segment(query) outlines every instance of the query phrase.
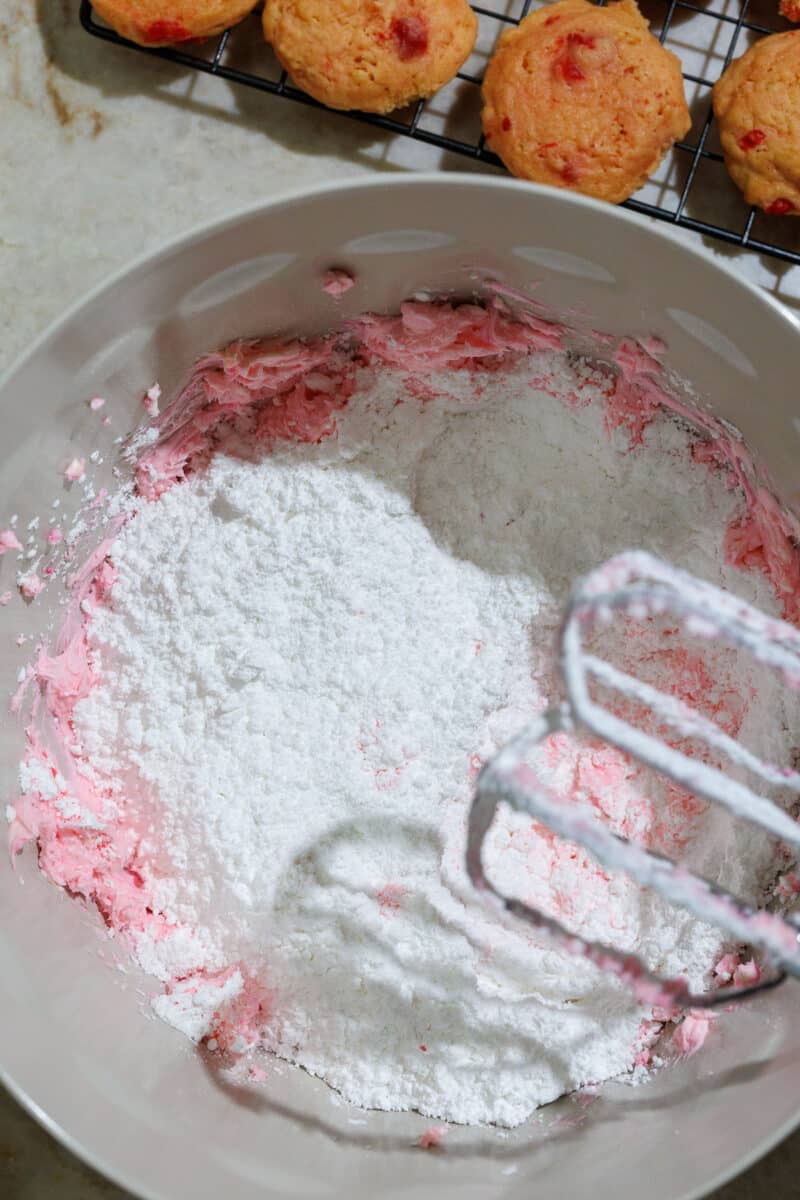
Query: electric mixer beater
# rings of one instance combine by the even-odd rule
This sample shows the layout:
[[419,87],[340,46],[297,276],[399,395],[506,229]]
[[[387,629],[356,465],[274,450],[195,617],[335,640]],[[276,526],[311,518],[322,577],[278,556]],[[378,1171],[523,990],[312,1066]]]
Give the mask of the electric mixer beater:
[[[558,939],[565,948],[626,981],[642,1003],[708,1008],[775,986],[789,974],[800,977],[800,915],[782,916],[750,905],[671,860],[609,831],[587,806],[565,801],[546,786],[530,761],[537,747],[553,734],[585,730],[696,795],[725,807],[733,816],[761,827],[800,857],[800,824],[774,801],[710,763],[692,757],[613,714],[590,696],[590,680],[644,707],[678,737],[705,743],[763,783],[800,793],[800,772],[764,761],[684,701],[664,693],[586,650],[585,635],[620,612],[634,621],[670,614],[679,617],[688,633],[703,638],[720,638],[780,673],[787,687],[800,691],[800,630],[645,552],[636,550],[615,556],[577,582],[568,600],[560,632],[558,662],[567,700],[547,710],[511,740],[482,768],[470,812],[466,864],[472,884],[495,904]],[[638,957],[571,933],[559,920],[499,891],[483,872],[482,848],[500,803],[529,814],[559,836],[585,847],[602,866],[625,871],[641,884],[763,953],[765,967],[756,983],[695,994],[682,978],[664,979],[651,972]]]

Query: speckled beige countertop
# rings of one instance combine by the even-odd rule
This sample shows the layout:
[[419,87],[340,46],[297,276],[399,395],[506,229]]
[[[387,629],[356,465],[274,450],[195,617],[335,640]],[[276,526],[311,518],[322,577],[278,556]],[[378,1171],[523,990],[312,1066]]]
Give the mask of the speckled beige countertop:
[[[196,223],[252,201],[326,179],[419,168],[464,169],[464,160],[324,114],[100,43],[80,30],[75,0],[0,0],[0,369],[8,364],[46,323],[93,284],[132,257]],[[6,1095],[0,1092],[0,1198],[12,1200],[110,1200],[124,1196],[54,1142]],[[798,1133],[738,1180],[715,1194],[715,1200],[789,1200],[800,1195],[800,1137]],[[794,307],[800,307],[800,269],[711,246],[717,254],[736,258],[736,267]]]

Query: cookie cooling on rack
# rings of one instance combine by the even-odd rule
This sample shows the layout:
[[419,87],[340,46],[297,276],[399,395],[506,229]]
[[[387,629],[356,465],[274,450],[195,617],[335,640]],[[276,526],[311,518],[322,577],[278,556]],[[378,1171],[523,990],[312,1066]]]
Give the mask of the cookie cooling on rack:
[[488,143],[515,176],[617,202],[626,199],[648,179],[672,144],[686,134],[691,125],[678,58],[659,44],[633,0],[621,0],[602,8],[583,0],[560,0],[533,13],[503,35],[486,71],[483,87],[483,127]]
[[453,78],[473,48],[477,31],[477,18],[466,0],[341,0],[334,4],[327,0],[266,0],[263,19],[264,34],[282,64],[298,86],[327,107],[384,114],[415,100],[430,96]]
[[721,145],[727,169],[748,203],[775,215],[800,215],[800,30],[761,38],[741,57],[733,61],[713,88],[713,107],[719,123]]
[[253,10],[258,0],[151,0],[93,0],[93,7],[98,15],[123,37],[137,44],[150,47],[166,46],[219,34],[229,27],[239,22]]

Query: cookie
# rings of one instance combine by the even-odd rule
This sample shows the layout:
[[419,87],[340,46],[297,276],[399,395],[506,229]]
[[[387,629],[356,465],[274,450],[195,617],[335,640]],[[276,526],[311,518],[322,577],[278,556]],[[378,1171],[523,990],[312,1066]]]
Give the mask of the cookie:
[[385,113],[418,99],[430,96],[453,78],[473,48],[477,32],[477,18],[466,0],[332,0],[266,0],[263,18],[264,35],[299,88],[330,108]]
[[560,0],[535,12],[502,36],[487,69],[483,85],[483,130],[490,147],[515,176],[619,203],[645,183],[671,145],[687,133],[691,123],[685,98],[679,60],[653,37],[633,0],[623,0],[600,8],[584,0]]
[[742,56],[731,63],[713,89],[713,108],[719,124],[721,146],[728,171],[749,204],[759,206],[769,214],[800,214],[800,30],[765,37],[758,41]]
[[162,0],[93,0],[93,7],[97,14],[122,36],[135,43],[151,47],[170,45],[217,34],[241,20],[255,7],[257,0]]

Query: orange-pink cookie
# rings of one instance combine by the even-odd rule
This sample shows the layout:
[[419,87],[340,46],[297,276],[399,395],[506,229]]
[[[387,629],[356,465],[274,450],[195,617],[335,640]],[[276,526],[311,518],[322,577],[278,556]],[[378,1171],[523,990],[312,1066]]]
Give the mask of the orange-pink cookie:
[[477,32],[477,18],[466,0],[271,0],[266,0],[263,18],[264,33],[280,61],[298,86],[323,104],[336,109],[385,113],[420,98],[430,96],[452,79],[472,50]]
[[727,169],[749,204],[760,206],[766,213],[800,215],[800,30],[761,38],[741,57],[732,62],[713,89],[713,107],[719,124],[721,145]]
[[687,133],[691,123],[685,98],[679,60],[653,37],[634,0],[622,0],[602,8],[583,0],[559,0],[527,16],[518,27],[504,33],[490,61],[483,84],[483,129],[490,146],[514,175],[619,203],[645,183],[671,145]]
[[255,6],[257,0],[93,0],[93,6],[98,15],[122,36],[133,42],[146,46],[163,46],[214,35],[243,19]]

